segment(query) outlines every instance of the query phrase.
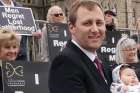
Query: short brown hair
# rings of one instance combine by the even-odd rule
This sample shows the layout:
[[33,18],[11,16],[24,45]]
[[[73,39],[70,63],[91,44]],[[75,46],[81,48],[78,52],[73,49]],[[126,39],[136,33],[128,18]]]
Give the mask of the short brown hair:
[[80,7],[84,7],[88,9],[88,10],[92,10],[96,7],[98,7],[102,10],[101,6],[96,2],[90,0],[84,1],[83,1],[80,0],[76,2],[71,5],[69,12],[69,22],[74,25],[76,21],[77,17],[76,19],[77,15],[77,11],[79,8]]

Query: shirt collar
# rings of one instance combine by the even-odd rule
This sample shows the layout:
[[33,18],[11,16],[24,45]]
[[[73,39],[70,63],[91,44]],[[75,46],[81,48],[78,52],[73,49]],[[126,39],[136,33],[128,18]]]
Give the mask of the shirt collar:
[[83,52],[89,57],[92,62],[94,61],[96,56],[97,56],[97,53],[96,52],[94,53],[87,50],[81,47],[76,41],[72,39],[71,41],[79,48],[83,51],[81,52]]

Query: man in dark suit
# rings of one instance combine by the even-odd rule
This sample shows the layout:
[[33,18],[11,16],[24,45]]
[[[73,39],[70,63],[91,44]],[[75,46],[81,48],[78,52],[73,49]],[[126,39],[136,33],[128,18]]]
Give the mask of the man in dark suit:
[[[50,70],[49,79],[49,85],[50,93],[110,93],[110,89],[109,87],[111,82],[111,78],[107,76],[109,76],[109,74],[104,66],[101,62],[97,61],[97,55],[96,51],[101,45],[104,39],[105,35],[105,26],[104,15],[101,8],[99,4],[93,1],[80,1],[72,5],[69,12],[69,29],[71,33],[73,39],[69,41],[63,51],[58,54],[52,62]],[[99,67],[98,63],[99,64],[101,65]],[[109,65],[104,65],[107,66]]]

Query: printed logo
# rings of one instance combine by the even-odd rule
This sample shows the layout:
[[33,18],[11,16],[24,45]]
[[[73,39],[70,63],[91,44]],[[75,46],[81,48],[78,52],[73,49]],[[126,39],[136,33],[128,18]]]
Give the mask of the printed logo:
[[21,77],[23,76],[23,66],[18,66],[14,67],[12,64],[8,63],[6,63],[6,72],[7,78],[13,77],[15,75]]

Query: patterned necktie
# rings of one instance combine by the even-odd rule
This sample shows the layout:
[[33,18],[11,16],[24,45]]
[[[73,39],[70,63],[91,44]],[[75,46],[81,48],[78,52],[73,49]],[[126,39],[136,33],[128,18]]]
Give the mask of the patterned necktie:
[[94,62],[99,73],[105,81],[107,85],[107,81],[104,75],[103,68],[103,66],[100,59],[97,57],[96,57],[94,61]]
[[96,65],[98,71],[103,78],[104,78],[103,67],[103,66],[100,60],[96,57],[94,61],[94,62]]

